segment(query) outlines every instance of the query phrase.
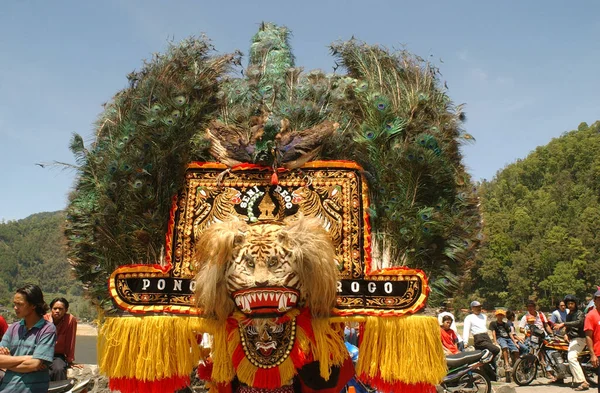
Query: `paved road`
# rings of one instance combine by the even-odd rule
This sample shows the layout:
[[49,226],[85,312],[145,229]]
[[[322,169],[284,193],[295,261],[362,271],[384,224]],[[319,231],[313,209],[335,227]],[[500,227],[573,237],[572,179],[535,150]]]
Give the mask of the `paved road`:
[[[544,378],[538,378],[533,381],[531,385],[527,386],[519,386],[513,383],[507,385],[510,386],[515,387],[517,393],[532,393],[536,392],[541,393],[570,393],[574,391],[570,388],[570,383],[561,384],[554,384],[550,383],[548,379]],[[493,382],[493,389],[494,391],[499,387],[507,384],[502,382]],[[592,388],[586,392],[595,393],[597,390],[597,388]],[[566,380],[570,382],[570,378]]]

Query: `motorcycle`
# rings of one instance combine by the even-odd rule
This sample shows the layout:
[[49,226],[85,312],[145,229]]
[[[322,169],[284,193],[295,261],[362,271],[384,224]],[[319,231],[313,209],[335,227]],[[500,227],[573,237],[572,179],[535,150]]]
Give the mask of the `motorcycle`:
[[491,393],[492,391],[490,376],[491,372],[495,375],[495,371],[491,368],[490,363],[493,358],[493,354],[487,350],[477,351],[463,352],[456,354],[446,356],[446,360],[449,371],[441,384],[438,388],[438,392],[443,393],[461,393],[472,392]]
[[90,379],[86,379],[78,382],[77,380],[73,379],[58,381],[51,381],[49,386],[48,393],[87,393],[93,388],[93,383]]
[[[538,368],[543,372],[548,371],[557,379],[563,379],[571,374],[567,359],[569,343],[558,337],[549,337],[544,330],[536,326],[528,333],[529,337],[527,344],[529,351],[521,356],[515,363],[513,367],[512,377],[514,382],[521,386],[528,385],[536,378]],[[596,370],[590,363],[590,353],[587,349],[578,354],[578,360],[584,373],[585,378],[588,383],[593,386],[597,386],[598,382]],[[543,359],[546,366],[545,371],[539,359]]]

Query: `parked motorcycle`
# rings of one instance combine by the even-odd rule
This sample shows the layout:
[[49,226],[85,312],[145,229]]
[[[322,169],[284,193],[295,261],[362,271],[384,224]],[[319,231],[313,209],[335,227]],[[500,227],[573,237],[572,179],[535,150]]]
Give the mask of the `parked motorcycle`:
[[482,351],[470,351],[446,356],[446,360],[449,371],[438,390],[439,392],[448,393],[464,393],[471,392],[488,393],[492,392],[491,383],[489,373],[495,373],[491,368],[490,363],[493,358],[493,354],[487,350]]
[[[521,386],[528,385],[536,378],[538,369],[543,373],[548,370],[555,378],[560,379],[571,376],[570,370],[567,357],[568,353],[568,343],[560,338],[548,336],[544,330],[537,327],[533,327],[529,334],[529,338],[527,345],[529,349],[528,353],[521,355],[519,359],[514,363],[512,376],[514,382]],[[598,380],[596,370],[590,363],[590,352],[586,350],[578,354],[578,359],[588,383],[593,386],[597,386]],[[545,371],[539,359],[543,359],[547,367]]]
[[93,386],[93,382],[89,379],[78,381],[74,379],[68,379],[70,380],[58,381],[52,381],[49,386],[48,393],[87,393],[91,390]]

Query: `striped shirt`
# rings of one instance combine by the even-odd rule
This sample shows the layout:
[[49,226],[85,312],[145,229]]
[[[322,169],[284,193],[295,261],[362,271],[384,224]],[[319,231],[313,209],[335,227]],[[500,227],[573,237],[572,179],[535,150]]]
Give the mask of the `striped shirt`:
[[[8,347],[12,356],[32,356],[33,359],[40,359],[48,366],[53,362],[54,346],[56,339],[56,330],[53,324],[42,318],[31,328],[27,330],[24,320],[11,324],[0,343],[0,347]],[[47,369],[42,370],[29,373],[19,373],[7,370],[0,386],[0,392],[5,393],[47,393],[49,386],[49,373]]]

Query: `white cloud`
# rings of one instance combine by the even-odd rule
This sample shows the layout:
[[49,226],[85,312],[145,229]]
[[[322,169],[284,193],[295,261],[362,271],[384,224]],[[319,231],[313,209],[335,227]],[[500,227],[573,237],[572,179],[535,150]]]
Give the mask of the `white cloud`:
[[474,68],[471,68],[469,71],[471,77],[479,81],[488,81],[488,73],[482,69],[478,67]]

